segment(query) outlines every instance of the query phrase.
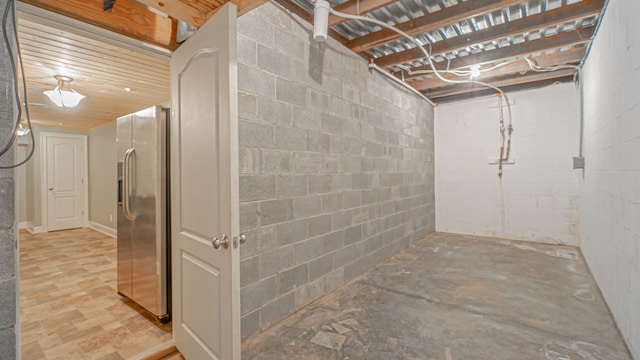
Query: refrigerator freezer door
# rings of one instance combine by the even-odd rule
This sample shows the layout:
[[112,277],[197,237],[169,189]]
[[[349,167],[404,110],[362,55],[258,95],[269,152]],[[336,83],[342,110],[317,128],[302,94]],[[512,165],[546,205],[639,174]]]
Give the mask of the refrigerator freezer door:
[[[119,203],[117,209],[117,291],[121,294],[130,298],[133,296],[132,281],[132,237],[131,233],[132,223],[126,217],[123,211],[122,203]],[[119,180],[123,173],[122,166],[125,154],[132,144],[132,119],[130,115],[121,117],[117,121],[117,130],[116,134],[117,148],[118,170]],[[126,194],[120,194],[119,196],[126,196]]]
[[132,229],[132,262],[133,300],[158,317],[167,313],[166,288],[166,275],[164,270],[166,265],[166,249],[164,245],[166,241],[165,195],[166,191],[165,168],[165,117],[160,107],[156,106],[133,114],[133,146],[135,153],[132,162],[132,196],[131,207],[135,218]]

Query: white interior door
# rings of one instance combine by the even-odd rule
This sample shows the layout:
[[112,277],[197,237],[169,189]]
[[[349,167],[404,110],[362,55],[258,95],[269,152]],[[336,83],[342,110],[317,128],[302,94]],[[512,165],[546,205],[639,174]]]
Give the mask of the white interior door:
[[172,102],[171,133],[172,265],[173,334],[176,347],[189,359],[240,359],[240,322],[238,220],[237,118],[236,9],[235,4],[227,3],[172,55],[171,66]]
[[46,176],[45,178],[47,231],[51,231],[75,228],[85,226],[86,208],[86,193],[85,144],[86,138],[79,136],[59,134],[61,135],[46,135],[44,143],[46,144],[45,169]]

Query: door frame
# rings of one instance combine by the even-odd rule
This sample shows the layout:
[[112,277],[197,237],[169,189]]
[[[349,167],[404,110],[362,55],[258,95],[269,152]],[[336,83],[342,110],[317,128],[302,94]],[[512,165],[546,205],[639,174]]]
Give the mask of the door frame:
[[84,205],[85,210],[82,219],[83,227],[87,227],[89,215],[88,166],[88,136],[83,134],[78,134],[59,132],[40,132],[40,150],[40,184],[41,226],[44,232],[48,232],[48,210],[47,169],[47,141],[51,138],[71,138],[78,139],[83,141],[83,177],[84,179],[82,189],[84,197]]

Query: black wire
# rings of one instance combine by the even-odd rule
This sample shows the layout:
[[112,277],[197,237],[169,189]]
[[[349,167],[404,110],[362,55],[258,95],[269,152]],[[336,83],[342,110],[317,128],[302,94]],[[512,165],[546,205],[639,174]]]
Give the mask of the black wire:
[[12,146],[16,138],[15,134],[18,126],[21,115],[22,109],[19,99],[17,96],[19,90],[18,87],[18,82],[16,77],[16,73],[15,69],[16,65],[14,60],[7,29],[7,21],[9,17],[9,12],[13,7],[13,1],[9,0],[6,4],[3,14],[2,26],[3,32],[3,36],[8,55],[13,76],[14,92],[18,109],[17,121],[13,128],[12,133],[14,134],[6,145],[0,152],[0,156],[3,156]]
[[13,35],[16,43],[17,53],[21,70],[24,102],[26,118],[32,145],[29,153],[25,159],[18,163],[6,166],[0,166],[0,169],[11,169],[23,165],[31,159],[35,151],[35,138],[32,127],[30,117],[28,106],[26,81],[25,76],[24,67],[21,55],[17,29],[17,23],[14,8],[14,1],[9,0],[6,5],[3,13],[2,26],[3,35],[12,71],[14,87],[14,94],[18,111],[12,132],[12,135],[5,147],[0,152],[0,157],[6,154],[15,142],[22,114],[22,105],[20,101],[18,76],[16,70],[16,65],[13,52],[11,47],[7,29],[7,22],[9,18],[9,13],[11,13],[12,27]]

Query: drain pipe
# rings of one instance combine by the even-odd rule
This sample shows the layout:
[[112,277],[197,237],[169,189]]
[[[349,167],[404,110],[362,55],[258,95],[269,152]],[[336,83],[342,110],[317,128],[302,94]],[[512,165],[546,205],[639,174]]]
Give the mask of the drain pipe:
[[583,169],[583,177],[584,175],[585,166],[584,149],[584,91],[583,87],[582,70],[579,66],[578,69],[578,82],[580,106],[580,112],[579,135],[578,156],[573,156],[573,169]]
[[371,70],[375,70],[377,71],[386,77],[401,85],[426,101],[434,107],[438,106],[423,94],[403,81],[396,77],[391,74],[374,63],[369,63],[368,67]]
[[580,111],[580,118],[579,141],[579,151],[578,158],[574,157],[574,169],[585,169],[585,161],[583,152],[584,144],[583,146],[584,138],[584,92],[583,85],[582,72],[580,68],[579,73]]

